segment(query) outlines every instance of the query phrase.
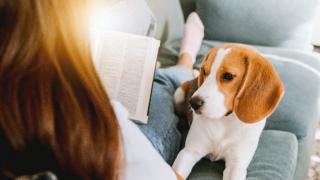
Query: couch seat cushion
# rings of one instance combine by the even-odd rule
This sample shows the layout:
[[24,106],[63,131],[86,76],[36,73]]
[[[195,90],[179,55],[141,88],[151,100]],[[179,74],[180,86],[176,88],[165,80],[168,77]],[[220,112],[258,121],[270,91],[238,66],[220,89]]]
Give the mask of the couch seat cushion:
[[[298,145],[296,136],[292,133],[274,130],[264,130],[261,136],[259,144],[257,150],[251,163],[248,168],[247,180],[271,180],[269,179],[285,180],[292,179],[293,175],[294,175],[297,157]],[[216,162],[211,162],[207,159],[202,159],[194,168],[188,180],[221,180],[224,168],[224,164],[222,161]]]

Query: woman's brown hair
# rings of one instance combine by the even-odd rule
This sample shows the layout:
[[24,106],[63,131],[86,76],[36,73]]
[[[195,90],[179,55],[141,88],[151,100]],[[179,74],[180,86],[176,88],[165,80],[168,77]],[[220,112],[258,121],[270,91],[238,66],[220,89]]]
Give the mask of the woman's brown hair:
[[121,137],[117,121],[109,100],[98,77],[92,60],[88,41],[89,37],[89,24],[87,11],[91,6],[84,0],[0,0],[0,170],[1,174],[16,176],[49,170],[55,173],[62,179],[78,178],[85,179],[118,179],[121,159]]

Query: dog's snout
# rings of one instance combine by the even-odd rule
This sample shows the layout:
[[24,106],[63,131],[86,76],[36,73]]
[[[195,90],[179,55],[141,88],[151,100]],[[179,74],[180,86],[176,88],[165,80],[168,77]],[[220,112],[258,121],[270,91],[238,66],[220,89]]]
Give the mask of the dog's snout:
[[204,103],[204,101],[201,97],[197,96],[196,96],[192,98],[191,98],[189,102],[191,106],[195,111],[201,108],[201,107]]

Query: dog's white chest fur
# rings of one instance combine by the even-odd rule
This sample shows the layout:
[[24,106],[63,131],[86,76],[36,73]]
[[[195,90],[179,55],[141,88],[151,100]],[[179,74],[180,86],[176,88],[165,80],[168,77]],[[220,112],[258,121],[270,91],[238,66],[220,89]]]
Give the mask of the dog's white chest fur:
[[[249,142],[258,141],[261,132],[265,124],[265,120],[260,121],[259,123],[251,124],[246,124],[238,120],[236,116],[233,113],[228,116],[218,119],[208,119],[198,116],[194,113],[194,120],[191,126],[192,131],[189,132],[194,135],[188,136],[187,141],[192,144],[199,141],[206,144],[208,153],[207,156],[210,160],[214,161],[222,159],[226,159],[229,153],[231,153],[238,149],[234,148],[235,147],[244,146],[242,145],[251,146],[253,145]],[[251,148],[255,149],[255,145]]]
[[180,152],[173,166],[174,169],[186,178],[190,173],[193,167],[202,157],[206,157],[213,161],[224,159],[226,163],[226,167],[223,178],[224,180],[235,179],[239,179],[244,180],[246,176],[246,170],[250,163],[258,144],[260,135],[265,125],[266,120],[265,119],[253,124],[247,124],[240,121],[233,112],[229,116],[218,119],[207,119],[194,113],[193,121],[189,131],[184,149]]

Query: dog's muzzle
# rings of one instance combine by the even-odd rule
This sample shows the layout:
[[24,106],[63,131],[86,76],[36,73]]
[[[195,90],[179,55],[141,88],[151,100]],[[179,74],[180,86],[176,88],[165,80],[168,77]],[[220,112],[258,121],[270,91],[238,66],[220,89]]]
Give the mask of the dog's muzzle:
[[201,97],[197,96],[193,97],[189,100],[189,103],[194,111],[198,114],[201,114],[200,110],[203,105],[204,105],[204,101]]

